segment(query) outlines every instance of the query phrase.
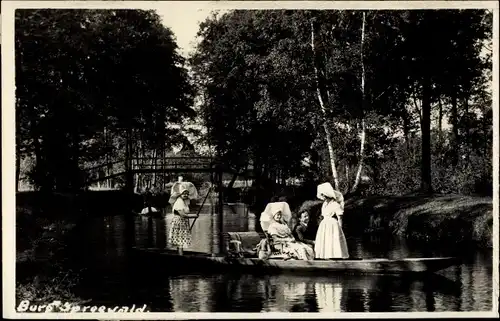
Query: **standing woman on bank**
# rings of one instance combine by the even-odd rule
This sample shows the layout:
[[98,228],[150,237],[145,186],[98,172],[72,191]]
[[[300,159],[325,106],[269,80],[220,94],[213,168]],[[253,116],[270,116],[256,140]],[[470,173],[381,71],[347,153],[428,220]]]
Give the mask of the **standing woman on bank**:
[[189,196],[189,191],[186,187],[181,187],[178,193],[174,193],[170,198],[169,203],[172,204],[172,213],[174,214],[171,225],[168,241],[170,245],[177,247],[179,254],[183,256],[183,249],[191,246],[191,234],[189,220],[191,216],[189,213],[190,209],[189,208],[190,201]]
[[323,219],[320,224],[317,231],[314,248],[316,259],[322,259],[347,258],[349,257],[346,239],[342,229],[342,218],[344,211],[343,197],[339,192],[334,190],[330,183],[324,183],[317,186],[317,197],[324,201],[322,207],[321,212]]

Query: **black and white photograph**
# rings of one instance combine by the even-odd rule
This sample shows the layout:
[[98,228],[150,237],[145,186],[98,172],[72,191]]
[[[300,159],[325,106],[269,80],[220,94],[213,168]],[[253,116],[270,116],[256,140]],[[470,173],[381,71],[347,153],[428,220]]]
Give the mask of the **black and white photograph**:
[[498,112],[498,1],[3,1],[1,10],[2,82],[3,317],[16,318],[164,319],[217,318],[223,313],[233,318],[402,317],[499,316],[498,239]]

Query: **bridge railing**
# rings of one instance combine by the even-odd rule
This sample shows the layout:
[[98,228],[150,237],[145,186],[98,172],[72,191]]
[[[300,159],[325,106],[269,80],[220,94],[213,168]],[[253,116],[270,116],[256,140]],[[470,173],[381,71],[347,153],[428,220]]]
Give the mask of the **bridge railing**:
[[107,163],[84,168],[83,172],[85,173],[85,181],[86,185],[91,185],[97,182],[104,181],[113,177],[119,176],[125,172],[125,165],[123,159]]
[[[131,172],[157,172],[180,171],[209,171],[215,169],[215,163],[212,157],[173,157],[163,158],[140,157],[131,159]],[[108,180],[125,174],[126,170],[126,166],[124,158],[119,160],[104,164],[101,164],[83,169],[86,185],[91,185],[99,182]]]
[[165,171],[172,170],[185,170],[187,171],[192,170],[209,169],[213,168],[214,164],[213,159],[209,157],[170,157],[166,158],[136,158],[132,159],[132,171],[151,170]]

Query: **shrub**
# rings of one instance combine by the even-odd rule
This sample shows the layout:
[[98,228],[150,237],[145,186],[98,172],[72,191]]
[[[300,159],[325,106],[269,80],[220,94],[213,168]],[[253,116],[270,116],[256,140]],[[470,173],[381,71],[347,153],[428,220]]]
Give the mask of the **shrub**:
[[55,275],[49,278],[44,278],[42,281],[40,277],[36,276],[26,282],[17,282],[16,287],[16,307],[22,300],[28,300],[35,305],[47,305],[52,303],[55,301],[67,302],[71,304],[83,304],[88,302],[91,300],[84,300],[78,297],[73,293],[73,288],[80,282],[79,274],[71,270],[66,271],[60,271]]
[[66,256],[67,245],[67,237],[76,225],[66,220],[53,220],[37,217],[28,210],[23,208],[18,208],[16,224],[17,233],[16,262],[16,297],[17,305],[23,300],[29,300],[35,304],[49,304],[56,300],[73,303],[84,303],[82,299],[75,296],[72,291],[74,286],[79,283],[79,272],[64,268],[64,260]]

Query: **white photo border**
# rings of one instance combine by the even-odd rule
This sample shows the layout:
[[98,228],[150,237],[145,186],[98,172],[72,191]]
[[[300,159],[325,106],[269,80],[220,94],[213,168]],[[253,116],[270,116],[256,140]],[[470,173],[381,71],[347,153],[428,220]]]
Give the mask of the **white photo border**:
[[[499,5],[497,1],[1,1],[2,85],[2,191],[3,297],[3,317],[8,318],[43,319],[49,318],[66,319],[118,319],[123,320],[152,319],[221,319],[246,318],[250,319],[271,318],[288,318],[293,319],[316,318],[430,318],[498,317],[499,279],[498,263],[499,223],[499,152],[499,57]],[[16,9],[46,8],[61,9],[77,8],[94,9],[156,9],[163,6],[192,6],[210,10],[249,9],[424,9],[489,9],[493,11],[493,133],[493,270],[492,312],[452,312],[358,313],[264,313],[183,313],[171,312],[123,313],[18,313],[15,309],[15,245],[15,201],[15,93],[14,14]]]

